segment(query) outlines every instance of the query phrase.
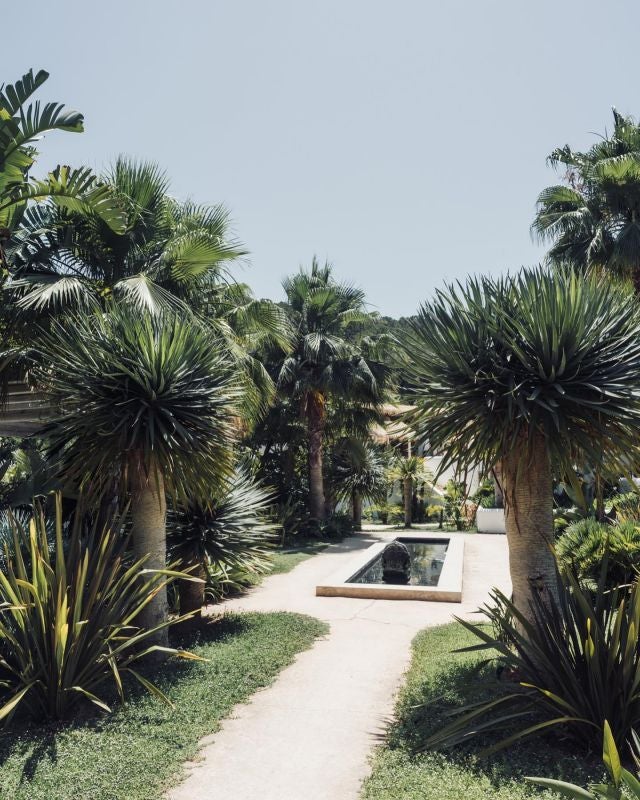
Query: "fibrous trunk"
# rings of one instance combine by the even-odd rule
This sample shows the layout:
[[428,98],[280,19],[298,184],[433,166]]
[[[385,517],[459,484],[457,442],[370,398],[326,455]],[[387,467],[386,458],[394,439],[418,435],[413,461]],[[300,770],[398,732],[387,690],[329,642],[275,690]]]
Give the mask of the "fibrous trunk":
[[[166,569],[166,503],[163,476],[159,473],[146,476],[140,468],[134,479],[131,504],[131,512],[133,528],[133,549],[136,560],[146,557],[144,569]],[[162,586],[136,619],[136,623],[148,629],[153,628],[165,622],[168,617],[168,608],[166,587]],[[165,626],[152,637],[153,643],[166,646],[168,642],[168,630]]]
[[412,509],[413,487],[413,479],[409,476],[404,478],[404,523],[406,528],[410,528],[412,524]]
[[520,453],[517,447],[503,460],[502,467],[505,495],[505,518],[509,552],[509,561],[514,603],[519,611],[528,619],[533,619],[532,599],[535,594],[544,600],[550,598],[558,599],[558,579],[555,559],[551,547],[553,540],[553,500],[551,467],[545,439],[541,433],[535,433],[530,441],[525,435],[521,441]]
[[362,497],[359,492],[354,490],[352,494],[353,523],[355,531],[362,531]]
[[308,436],[309,444],[309,473],[310,495],[310,508],[312,516],[322,521],[325,517],[325,500],[324,493],[322,452],[324,427],[324,398],[320,393],[314,392],[309,395],[307,406]]

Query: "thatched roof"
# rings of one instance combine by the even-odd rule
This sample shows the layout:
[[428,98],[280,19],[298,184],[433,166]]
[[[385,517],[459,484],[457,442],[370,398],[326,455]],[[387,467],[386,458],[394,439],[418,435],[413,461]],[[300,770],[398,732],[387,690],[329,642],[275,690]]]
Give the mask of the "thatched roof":
[[370,429],[371,438],[378,444],[387,444],[397,442],[409,441],[415,438],[415,432],[400,418],[406,413],[413,410],[413,406],[398,404],[384,404],[382,410],[385,420],[383,424],[374,424]]

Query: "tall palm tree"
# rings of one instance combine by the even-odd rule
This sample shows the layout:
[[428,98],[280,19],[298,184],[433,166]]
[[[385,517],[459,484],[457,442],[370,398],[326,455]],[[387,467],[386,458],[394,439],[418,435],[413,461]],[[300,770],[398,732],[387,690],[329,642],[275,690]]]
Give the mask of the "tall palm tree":
[[564,169],[564,183],[547,187],[539,196],[532,231],[541,241],[551,243],[549,257],[551,261],[569,263],[582,269],[592,266],[605,266],[621,274],[633,277],[637,292],[640,291],[640,127],[632,117],[625,117],[613,109],[614,123],[612,133],[604,136],[585,152],[573,150],[569,145],[556,149],[547,159],[553,167]]
[[170,196],[167,176],[153,163],[132,161],[121,156],[103,179],[126,212],[126,228],[113,231],[98,214],[78,214],[72,209],[53,207],[34,207],[23,218],[20,228],[14,235],[10,252],[12,285],[19,297],[18,306],[34,311],[104,307],[106,301],[113,297],[148,313],[156,313],[203,302],[208,288],[224,275],[229,263],[245,254],[246,250],[230,236],[228,214],[222,206],[200,206],[189,202],[181,204]]
[[[214,343],[208,330],[178,316],[158,318],[133,314],[126,308],[117,307],[108,314],[77,315],[52,324],[50,331],[42,336],[32,377],[60,408],[59,415],[50,422],[42,433],[48,439],[48,454],[67,483],[97,495],[116,490],[121,498],[130,498],[133,533],[133,545],[136,558],[149,556],[148,568],[166,568],[166,493],[178,502],[199,501],[206,507],[214,487],[220,485],[231,474],[236,392],[231,381],[231,363]],[[152,628],[167,617],[166,592],[161,591],[148,606],[141,621]]]
[[550,546],[553,540],[552,469],[572,476],[574,464],[584,457],[596,465],[606,461],[609,470],[628,475],[639,461],[640,405],[637,377],[640,366],[640,311],[632,293],[597,274],[582,275],[566,268],[553,271],[539,268],[496,280],[488,278],[469,279],[465,285],[438,293],[436,299],[422,307],[403,343],[407,373],[411,381],[410,397],[416,408],[414,423],[421,437],[443,454],[441,470],[453,465],[463,469],[501,462],[514,602],[524,615],[531,616],[531,594],[554,595],[557,590],[555,561]]
[[252,420],[265,413],[276,391],[273,382],[256,355],[257,348],[268,339],[287,352],[290,335],[285,313],[271,301],[255,300],[247,286],[229,280],[229,267],[247,252],[230,234],[228,214],[222,206],[199,206],[190,202],[179,203],[170,196],[167,177],[156,165],[120,158],[105,176],[113,195],[127,212],[127,224],[123,230],[114,231],[96,214],[79,213],[52,207],[34,207],[27,212],[9,247],[11,281],[7,284],[17,307],[29,321],[38,316],[42,321],[68,311],[109,309],[115,302],[155,316],[178,311],[204,319],[235,361],[239,374],[244,377],[243,416]]
[[332,268],[328,263],[321,267],[314,257],[310,271],[301,270],[283,282],[288,304],[288,311],[294,332],[292,352],[284,359],[276,382],[281,391],[298,402],[301,414],[307,426],[310,510],[315,519],[323,520],[325,516],[323,466],[323,447],[328,400],[346,398],[355,404],[374,405],[382,401],[387,368],[373,358],[367,358],[355,342],[349,339],[349,328],[363,323],[371,316],[365,309],[364,294],[361,290],[333,279]]
[[403,492],[404,514],[404,522],[405,528],[411,528],[413,520],[412,510],[414,487],[420,483],[432,483],[433,479],[432,473],[426,466],[422,457],[408,455],[410,456],[399,456],[394,460],[390,473],[391,480],[400,482]]

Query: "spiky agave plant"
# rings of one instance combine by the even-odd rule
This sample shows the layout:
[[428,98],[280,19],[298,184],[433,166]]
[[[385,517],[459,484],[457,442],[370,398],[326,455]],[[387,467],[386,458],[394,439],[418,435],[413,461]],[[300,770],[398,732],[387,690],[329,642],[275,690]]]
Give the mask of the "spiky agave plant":
[[205,581],[214,597],[237,578],[266,571],[270,563],[269,550],[275,541],[277,528],[268,518],[268,509],[273,500],[272,492],[253,479],[247,472],[240,470],[206,503],[191,503],[170,513],[169,546],[171,557],[181,568],[202,579],[201,583],[184,581],[179,583],[180,613],[200,612],[205,600]]
[[[115,490],[121,498],[130,497],[133,528],[133,547],[136,558],[149,557],[149,567],[163,569],[166,563],[166,493],[183,502],[200,497],[206,501],[212,487],[219,485],[231,474],[236,392],[230,374],[229,362],[207,330],[192,319],[142,316],[120,306],[108,314],[80,315],[52,324],[51,331],[40,340],[38,362],[33,372],[35,380],[60,408],[60,413],[48,424],[45,433],[49,443],[49,454],[66,480],[96,494]],[[167,619],[166,593],[160,589],[142,614],[147,627],[155,627]]]
[[627,474],[637,463],[640,438],[640,395],[637,378],[640,367],[640,310],[632,293],[595,272],[585,276],[569,269],[536,268],[498,279],[480,277],[438,293],[434,301],[423,306],[403,340],[410,399],[417,408],[412,422],[422,440],[427,440],[443,455],[441,470],[453,465],[462,470],[501,463],[505,493],[506,524],[514,598],[518,611],[529,617],[533,594],[556,594],[557,578],[556,564],[549,545],[553,542],[552,497],[552,466],[563,474],[573,474],[573,463],[608,464],[611,470]]
[[[158,630],[139,627],[141,612],[166,585],[180,575],[169,570],[148,570],[144,558],[129,564],[124,559],[127,540],[121,533],[121,519],[116,517],[103,529],[94,523],[88,526],[82,506],[78,507],[72,522],[63,520],[61,495],[55,498],[55,519],[52,524],[38,503],[28,522],[7,511],[7,523],[11,530],[11,544],[5,543],[3,568],[0,572],[0,719],[8,719],[19,709],[39,718],[62,719],[70,715],[79,702],[88,700],[103,710],[110,710],[99,694],[109,682],[124,700],[123,675],[129,674],[148,690],[169,703],[163,693],[133,667],[135,662],[160,648],[151,642]],[[182,651],[162,648],[164,652],[195,658]],[[165,630],[170,623],[166,620],[159,625]],[[68,529],[63,540],[63,527]]]

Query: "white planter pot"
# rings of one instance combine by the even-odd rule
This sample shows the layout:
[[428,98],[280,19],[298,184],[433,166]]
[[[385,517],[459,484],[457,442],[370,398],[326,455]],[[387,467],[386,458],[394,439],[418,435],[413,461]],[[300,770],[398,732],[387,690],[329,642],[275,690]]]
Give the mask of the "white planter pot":
[[476,523],[477,531],[481,533],[506,533],[504,509],[494,508],[488,508],[478,507],[476,514]]

